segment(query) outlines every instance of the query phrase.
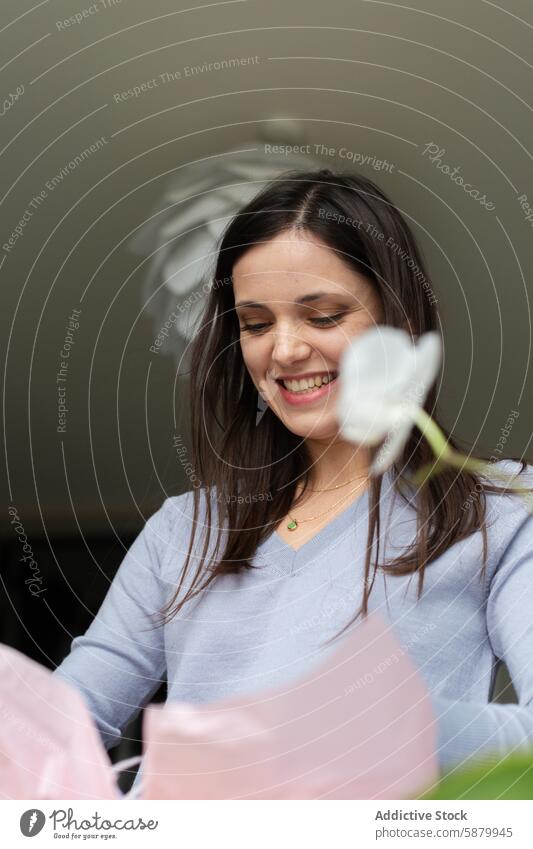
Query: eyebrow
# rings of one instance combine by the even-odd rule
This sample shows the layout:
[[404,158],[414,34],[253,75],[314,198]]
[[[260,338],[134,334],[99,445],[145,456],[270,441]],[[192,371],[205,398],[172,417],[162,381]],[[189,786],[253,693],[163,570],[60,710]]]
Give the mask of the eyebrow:
[[[294,303],[301,304],[313,301],[323,297],[327,297],[332,296],[333,293],[329,292],[317,292],[315,293],[309,294],[295,300]],[[242,307],[246,307],[261,308],[267,306],[266,304],[252,301],[241,301],[235,305],[235,309]]]

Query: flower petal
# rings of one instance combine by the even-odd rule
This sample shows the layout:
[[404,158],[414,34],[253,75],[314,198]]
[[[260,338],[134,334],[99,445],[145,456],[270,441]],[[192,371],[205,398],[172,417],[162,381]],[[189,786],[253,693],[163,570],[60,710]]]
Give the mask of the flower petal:
[[370,467],[370,474],[373,475],[383,474],[398,458],[401,454],[410,435],[413,425],[412,420],[405,420],[397,429],[390,432],[387,436],[383,444],[378,451]]
[[398,328],[380,325],[366,331],[352,341],[341,357],[340,364],[349,381],[357,380],[360,389],[375,395],[401,394],[416,372],[416,357],[414,345],[406,332]]
[[442,358],[442,343],[440,335],[435,331],[431,331],[420,336],[415,349],[416,354],[415,367],[414,382],[419,385],[421,393],[418,399],[419,406],[423,405],[428,392],[438,373]]
[[386,444],[374,468],[386,468],[401,453],[415,420],[416,407],[421,407],[437,374],[441,358],[441,342],[439,334],[434,331],[421,335],[415,345],[407,332],[399,328],[387,326],[375,326],[354,339],[344,351],[339,363],[339,387],[337,411],[341,432],[348,440],[374,446],[386,438]]

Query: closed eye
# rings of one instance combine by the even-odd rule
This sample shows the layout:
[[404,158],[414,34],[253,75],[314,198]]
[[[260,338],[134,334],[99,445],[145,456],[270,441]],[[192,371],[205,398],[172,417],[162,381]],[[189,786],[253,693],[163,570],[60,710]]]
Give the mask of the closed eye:
[[[342,312],[332,316],[328,316],[308,319],[313,325],[324,327],[331,327],[335,325],[339,319],[341,319],[346,313]],[[245,324],[239,329],[242,331],[247,331],[251,333],[258,333],[264,328],[269,326],[268,323],[263,323],[259,324]]]
[[327,316],[319,318],[309,319],[315,324],[321,326],[325,326],[332,325],[336,323],[338,319],[342,318],[346,314],[342,312],[332,316]]
[[252,333],[257,332],[258,332],[263,328],[268,326],[268,324],[257,324],[255,325],[245,324],[239,329],[242,331],[247,331]]

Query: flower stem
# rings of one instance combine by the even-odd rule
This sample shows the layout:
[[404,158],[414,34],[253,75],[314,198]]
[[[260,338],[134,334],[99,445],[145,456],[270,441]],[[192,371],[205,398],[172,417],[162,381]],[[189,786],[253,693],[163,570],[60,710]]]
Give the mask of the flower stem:
[[427,440],[435,453],[437,459],[443,457],[447,458],[453,452],[441,430],[436,423],[426,411],[420,407],[417,407],[415,423],[417,424],[423,435]]
[[418,486],[424,485],[433,475],[437,473],[449,463],[453,464],[453,457],[454,453],[450,447],[443,433],[436,423],[425,410],[417,406],[413,411],[415,423],[419,428],[422,434],[427,440],[431,447],[435,455],[435,460],[427,464],[417,471],[413,478],[413,482]]
[[509,475],[496,468],[489,462],[470,457],[453,450],[439,427],[426,411],[418,407],[413,416],[416,424],[430,445],[435,455],[435,460],[421,467],[413,477],[413,483],[417,486],[423,486],[430,478],[448,465],[452,467],[505,481],[510,489],[519,494],[528,493],[530,497],[523,497],[524,503],[533,514],[533,502],[531,498],[531,488],[516,486],[509,482]]

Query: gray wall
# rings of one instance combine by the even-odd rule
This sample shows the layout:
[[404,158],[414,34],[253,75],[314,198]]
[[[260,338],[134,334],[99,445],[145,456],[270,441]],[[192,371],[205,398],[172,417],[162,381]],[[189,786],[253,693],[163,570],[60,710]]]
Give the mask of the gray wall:
[[[533,7],[525,0],[513,0],[504,8],[481,0],[413,0],[410,6],[389,2],[245,2],[202,4],[128,0],[108,5],[70,2],[23,3],[3,0],[0,15],[4,96],[25,90],[0,118],[3,203],[0,241],[4,246],[27,209],[32,212],[10,250],[0,249],[2,343],[6,369],[7,452],[11,490],[6,489],[28,530],[37,529],[40,509],[47,515],[47,528],[64,533],[75,527],[71,501],[85,530],[106,528],[106,510],[116,527],[132,527],[168,493],[186,488],[172,444],[174,407],[179,420],[182,403],[172,358],[149,353],[156,329],[141,299],[143,270],[121,242],[146,218],[170,175],[190,161],[221,153],[271,133],[279,117],[301,120],[303,142],[334,149],[321,160],[335,169],[352,166],[341,149],[358,154],[357,169],[381,184],[414,225],[430,270],[447,345],[441,397],[442,420],[460,437],[490,455],[512,410],[519,412],[504,445],[509,454],[531,454],[530,307],[533,226],[517,198],[525,194],[533,208],[532,159]],[[66,433],[57,434],[57,375],[67,320],[74,308],[82,310],[68,367]],[[32,208],[29,203],[74,156],[101,137],[107,141]],[[489,208],[468,195],[423,152],[430,143],[445,151],[440,158],[484,195]],[[251,55],[259,62],[187,77],[185,67]],[[118,103],[114,95],[156,77],[161,85]],[[85,8],[87,17],[67,28],[56,22]],[[182,77],[162,84],[160,74],[179,72]],[[370,156],[393,165],[374,170]]]

